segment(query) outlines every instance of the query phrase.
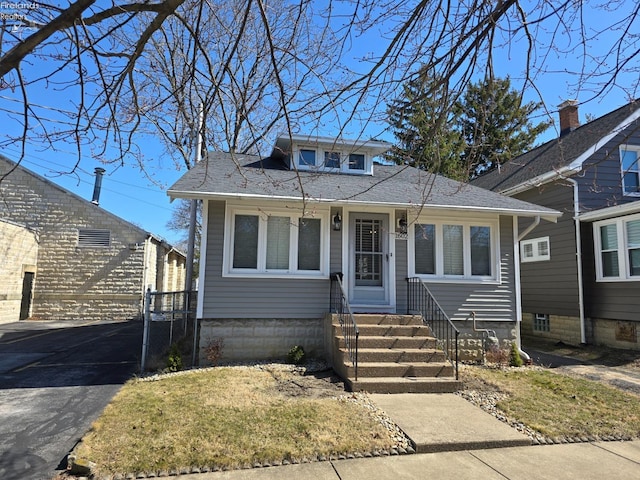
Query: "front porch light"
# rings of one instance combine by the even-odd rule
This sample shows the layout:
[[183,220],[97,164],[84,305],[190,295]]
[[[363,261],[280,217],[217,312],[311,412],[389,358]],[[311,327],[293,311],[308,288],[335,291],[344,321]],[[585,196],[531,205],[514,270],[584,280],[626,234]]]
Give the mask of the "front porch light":
[[407,221],[405,217],[400,217],[398,221],[398,232],[404,234],[408,233],[407,232]]
[[334,217],[333,218],[333,230],[336,231],[340,231],[341,229],[342,221],[341,217],[339,213],[336,213]]

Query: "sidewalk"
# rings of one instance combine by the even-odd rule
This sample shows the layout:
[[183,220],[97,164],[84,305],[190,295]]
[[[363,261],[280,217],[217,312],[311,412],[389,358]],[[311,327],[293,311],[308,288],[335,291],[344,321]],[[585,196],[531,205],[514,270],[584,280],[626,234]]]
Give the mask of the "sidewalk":
[[640,478],[640,441],[627,442],[605,442],[502,448],[483,450],[421,454],[387,457],[333,461],[245,470],[179,476],[180,480],[271,480],[290,479],[339,480],[417,479],[434,478],[444,480],[484,479],[571,480],[601,480],[605,478]]

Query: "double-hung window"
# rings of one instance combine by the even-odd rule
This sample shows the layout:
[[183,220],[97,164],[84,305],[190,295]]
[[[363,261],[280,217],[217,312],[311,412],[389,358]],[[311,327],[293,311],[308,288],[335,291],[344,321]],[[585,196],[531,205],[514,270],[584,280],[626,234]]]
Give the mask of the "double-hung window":
[[226,252],[225,254],[226,274],[262,274],[267,276],[290,275],[325,276],[328,268],[326,264],[327,253],[325,251],[326,242],[324,238],[328,223],[328,214],[315,214],[310,217],[283,211],[255,210],[231,207],[228,212]]
[[624,145],[620,147],[620,156],[622,177],[623,195],[640,195],[640,146]]
[[640,281],[640,215],[633,215],[594,223],[594,239],[596,254],[596,269],[598,281]]
[[493,280],[497,279],[497,268],[494,261],[497,257],[496,232],[497,226],[492,222],[464,222],[420,220],[411,225],[413,231],[409,238],[410,259],[409,264],[410,274],[431,279],[444,279]]

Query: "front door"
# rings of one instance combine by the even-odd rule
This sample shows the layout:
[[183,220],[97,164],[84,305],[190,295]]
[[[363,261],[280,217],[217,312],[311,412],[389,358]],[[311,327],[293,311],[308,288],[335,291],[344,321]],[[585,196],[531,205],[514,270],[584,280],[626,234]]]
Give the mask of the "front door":
[[349,269],[350,303],[354,305],[389,305],[389,283],[388,227],[389,219],[387,214],[352,213],[350,217],[350,248]]

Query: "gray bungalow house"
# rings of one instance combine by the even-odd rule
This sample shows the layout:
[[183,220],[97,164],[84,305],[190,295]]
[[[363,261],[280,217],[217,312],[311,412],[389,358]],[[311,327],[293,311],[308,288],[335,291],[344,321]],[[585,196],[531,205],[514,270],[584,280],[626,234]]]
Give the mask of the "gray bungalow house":
[[[461,332],[461,354],[476,357],[483,333],[474,331],[471,311],[476,313],[477,327],[495,330],[501,341],[517,341],[519,316],[519,239],[524,229],[518,224],[536,225],[540,220],[556,222],[559,212],[421,171],[409,166],[375,164],[374,159],[391,146],[380,141],[350,141],[299,135],[279,137],[269,158],[213,152],[181,178],[167,191],[171,197],[203,200],[203,222],[197,315],[201,323],[201,347],[218,337],[224,340],[224,359],[261,359],[283,357],[292,346],[301,344],[308,353],[330,357],[331,342],[326,341],[325,315],[331,310],[332,279],[339,272],[352,313],[374,313],[382,318],[408,312],[408,278],[415,279],[427,287],[442,309]],[[368,322],[370,317],[357,315],[360,322]]]
[[559,340],[572,344],[599,344],[628,349],[638,349],[638,328],[640,324],[640,111],[640,102],[634,101],[583,125],[579,125],[577,102],[569,101],[560,105],[560,136],[510,161],[497,170],[474,180],[473,184],[516,198],[562,211],[565,215],[555,224],[542,224],[521,242],[522,305],[523,313],[522,334]]

